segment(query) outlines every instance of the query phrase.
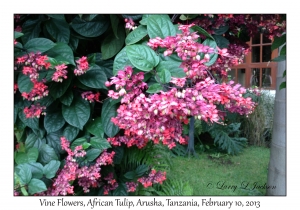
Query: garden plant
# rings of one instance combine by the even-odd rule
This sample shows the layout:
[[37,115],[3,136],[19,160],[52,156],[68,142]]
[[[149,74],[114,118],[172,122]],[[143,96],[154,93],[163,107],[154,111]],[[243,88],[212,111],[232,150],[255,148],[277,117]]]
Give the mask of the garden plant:
[[[193,154],[194,123],[195,119],[220,127],[227,126],[227,114],[251,115],[257,104],[249,95],[256,94],[226,78],[231,66],[238,65],[249,51],[246,41],[254,34],[264,32],[269,38],[280,37],[285,30],[285,21],[280,15],[148,15],[86,14],[80,15],[64,14],[23,14],[14,16],[15,27],[14,38],[14,162],[14,195],[158,195],[155,186],[169,184],[165,170],[169,167],[167,156],[164,152],[166,148],[171,150],[179,144],[188,145],[187,152]],[[238,154],[246,144],[245,138],[224,138],[218,145],[230,154]],[[239,125],[230,125],[226,130],[237,130]]]

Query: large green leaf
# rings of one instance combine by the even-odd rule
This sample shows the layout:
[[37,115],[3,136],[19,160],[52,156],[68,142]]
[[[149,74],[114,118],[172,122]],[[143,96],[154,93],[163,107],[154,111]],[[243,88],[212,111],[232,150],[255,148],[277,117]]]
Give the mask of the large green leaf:
[[135,170],[136,173],[138,177],[141,177],[142,176],[148,171],[149,167],[148,165],[142,164],[144,165],[139,165]]
[[71,34],[70,37],[69,44],[68,44],[73,51],[76,51],[77,48],[79,43],[79,39]]
[[215,28],[214,30],[213,28],[214,34],[218,35],[222,35],[228,31],[229,27],[228,25],[224,25],[226,26],[221,26],[217,29]]
[[286,34],[284,34],[280,37],[275,37],[273,42],[271,46],[271,50],[277,49],[278,48],[282,45],[286,43]]
[[162,69],[161,71],[158,71],[157,75],[159,79],[158,80],[157,78],[158,82],[165,84],[165,83],[169,83],[171,79],[171,75],[170,71],[166,69]]
[[25,164],[22,164],[18,165],[15,169],[16,174],[17,174],[20,179],[21,183],[24,185],[28,184],[32,178],[32,174],[30,168]]
[[43,173],[46,177],[46,178],[50,179],[54,177],[56,173],[60,166],[60,161],[55,160],[51,160],[48,164],[45,165],[43,169]]
[[64,126],[65,122],[64,118],[63,117],[61,112],[56,112],[52,113],[48,113],[45,117],[44,120],[44,126],[47,132],[49,133],[54,132],[58,130]]
[[26,153],[20,152],[17,153],[15,159],[16,163],[19,164],[25,163],[36,162],[38,158],[39,152],[37,148],[33,147],[31,149],[30,147]]
[[207,66],[210,66],[214,64],[218,57],[218,54],[214,53],[216,54],[212,54],[211,58],[210,56],[210,61],[205,63],[203,63]]
[[99,137],[103,138],[104,136],[104,132],[103,127],[101,121],[101,117],[99,117],[97,118],[92,120],[86,124],[86,128],[88,131],[89,132],[94,135],[98,137]]
[[41,19],[37,19],[33,20],[34,19],[28,19],[22,26],[22,33],[25,35],[21,37],[23,43],[27,43],[31,39],[39,37],[39,35],[41,31]]
[[55,42],[60,42],[68,44],[69,42],[70,37],[70,33],[69,24],[63,19],[57,19],[53,18],[46,22],[45,21],[45,25],[46,29],[51,36],[57,41]]
[[20,111],[18,115],[21,121],[27,126],[33,129],[37,129],[38,131],[39,127],[39,118],[33,117],[35,118],[26,118],[26,117],[23,111]]
[[18,82],[17,80],[19,90],[22,94],[24,92],[28,93],[32,90],[33,86],[33,84],[30,79],[29,76],[27,76],[23,74],[19,74],[18,77]]
[[171,74],[172,77],[181,78],[185,77],[186,75],[182,68],[180,67],[181,63],[182,62],[172,61],[174,60],[169,60],[167,61],[161,61],[158,65],[157,67],[157,71],[162,71],[163,69],[167,69]]
[[85,125],[88,120],[90,116],[90,106],[88,102],[80,98],[75,98],[70,106],[62,105],[62,113],[64,118],[69,124],[82,130],[84,125]]
[[70,89],[66,91],[60,98],[60,102],[65,105],[68,106],[70,106],[72,102],[74,97],[73,95],[73,91]]
[[29,40],[24,46],[25,50],[26,49],[30,52],[38,52],[42,53],[45,52],[50,49],[54,47],[56,45],[51,40],[44,38],[36,38]]
[[119,131],[119,127],[117,127],[112,121],[111,123],[111,118],[117,116],[117,106],[116,104],[112,105],[111,104],[110,100],[105,100],[102,107],[101,116],[101,120],[104,130],[105,134],[110,137],[112,137],[116,135]]
[[124,25],[123,27],[121,23],[118,28],[117,34],[117,38],[116,36],[112,36],[112,34],[108,34],[103,41],[101,46],[102,58],[104,60],[111,58],[117,54],[122,48],[124,46],[125,34]]
[[45,14],[48,16],[52,18],[61,20],[65,20],[65,18],[64,14]]
[[40,163],[36,162],[32,162],[30,163],[26,163],[26,164],[30,169],[32,173],[32,178],[36,178],[39,179],[43,177],[43,165]]
[[102,151],[99,149],[91,148],[93,149],[89,149],[86,153],[86,158],[88,161],[92,161],[96,159],[100,154]]
[[72,20],[72,28],[79,34],[86,37],[95,37],[99,36],[104,33],[107,29],[109,25],[110,21],[102,15],[98,15],[90,21],[86,21],[82,19],[78,16]]
[[34,178],[29,182],[28,186],[28,190],[30,195],[32,195],[36,193],[42,192],[47,190],[47,188],[44,182],[38,179]]
[[49,92],[51,96],[55,99],[59,98],[66,92],[70,85],[73,78],[73,74],[70,72],[68,73],[68,77],[67,79],[63,79],[63,81],[58,83],[53,81],[49,87]]
[[33,147],[40,148],[35,146],[34,146],[36,142],[36,141],[41,140],[35,133],[32,133],[28,135],[25,141],[25,147],[28,151],[28,149]]
[[39,158],[38,159],[39,162],[45,165],[46,164],[50,162],[52,160],[58,160],[58,157],[54,149],[50,146],[46,144],[42,144],[44,145],[41,145]]
[[113,191],[113,195],[116,196],[126,196],[128,195],[127,190],[127,185],[126,187],[125,183],[119,183],[118,187]]
[[165,38],[168,36],[175,36],[176,34],[176,30],[170,19],[168,15],[152,15],[148,17],[147,22],[147,27],[148,33],[150,38],[157,38],[155,37]]
[[153,69],[159,62],[159,58],[156,54],[150,47],[144,45],[138,44],[134,44],[136,45],[131,45],[124,47],[126,48],[126,52],[131,63],[137,68],[143,71],[149,71]]
[[146,92],[149,93],[156,93],[161,91],[162,89],[163,91],[163,88],[161,84],[159,83],[155,83],[151,85],[150,85]]
[[214,40],[213,36],[207,32],[207,31],[200,27],[196,25],[194,26],[192,26],[191,29],[193,29],[195,31],[199,32],[201,34],[206,36],[206,37],[211,39]]
[[69,141],[73,141],[77,136],[79,132],[79,129],[70,125],[67,125],[63,132],[63,136],[66,137],[67,140]]
[[134,44],[142,39],[148,34],[147,29],[145,26],[141,25],[139,26],[134,30],[128,34],[125,40],[126,45],[129,45]]
[[64,135],[63,134],[62,130],[60,130],[50,133],[48,133],[46,137],[47,143],[47,144],[53,148],[58,156],[59,156],[60,153],[62,153],[62,151],[60,137]]
[[100,67],[96,65],[91,68],[84,74],[82,75],[77,77],[80,82],[86,86],[91,88],[102,89],[107,89],[106,85],[105,87],[105,83],[107,80],[107,78],[103,68]]
[[114,34],[116,38],[120,38],[118,36],[118,31],[119,19],[118,15],[112,14],[110,14],[110,20],[112,29]]
[[80,137],[82,138],[79,138],[73,141],[71,145],[71,149],[74,150],[76,146],[79,146],[85,144],[83,143],[87,143],[87,139],[84,137]]
[[229,42],[226,38],[220,35],[213,35],[213,37],[214,37],[218,47],[222,49],[224,48],[228,48]]
[[[209,54],[210,58],[210,61],[203,64],[207,65],[205,66],[210,66],[215,63],[216,59],[217,61],[218,54],[216,53],[211,53]],[[217,44],[216,41],[210,39],[206,39],[202,44],[210,47],[215,49],[217,48]],[[202,52],[201,55],[202,56],[204,56]]]
[[20,32],[14,31],[14,39],[16,39],[24,35],[25,34]]
[[54,47],[46,53],[49,57],[54,58],[56,61],[67,64],[71,64],[75,66],[73,51],[66,43],[57,43],[55,47]]
[[113,67],[113,74],[116,75],[118,71],[123,70],[127,66],[133,66],[129,59],[129,57],[127,55],[126,48],[123,48],[116,56],[114,60]]
[[96,148],[101,150],[101,152],[106,149],[109,148],[111,148],[111,146],[108,141],[104,138],[96,137],[92,137],[90,143],[92,147]]

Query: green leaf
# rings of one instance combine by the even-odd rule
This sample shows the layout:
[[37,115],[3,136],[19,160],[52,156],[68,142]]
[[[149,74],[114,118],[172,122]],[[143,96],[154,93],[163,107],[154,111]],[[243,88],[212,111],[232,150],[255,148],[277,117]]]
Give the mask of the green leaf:
[[48,16],[55,19],[61,20],[65,20],[65,18],[64,14],[45,14]]
[[106,149],[111,148],[111,146],[108,141],[104,138],[96,137],[92,137],[90,142],[92,147],[99,149],[100,149],[101,152]]
[[76,138],[79,132],[79,129],[70,125],[67,125],[63,132],[63,136],[66,137],[67,140],[71,142],[72,141]]
[[123,48],[116,56],[114,60],[113,67],[113,74],[116,75],[118,71],[123,70],[127,66],[133,66],[129,59],[129,57],[127,55],[126,48]]
[[211,39],[214,40],[214,37],[205,30],[202,28],[196,25],[194,26],[192,26],[191,29],[193,29],[195,31],[199,32],[201,34],[206,36],[206,37]]
[[45,22],[45,25],[46,29],[51,36],[57,41],[55,42],[60,42],[68,44],[69,42],[70,37],[70,33],[69,24],[63,19],[50,19],[49,21]]
[[184,20],[183,21],[192,19],[198,16],[198,14],[185,14],[183,16],[182,14],[179,18],[180,20]]
[[65,122],[65,121],[61,113],[62,112],[56,112],[52,113],[47,113],[47,114],[44,119],[44,126],[47,132],[49,133],[54,132],[60,129],[64,126]]
[[25,141],[25,145],[27,150],[32,147],[34,146],[35,142],[39,139],[36,134],[32,133],[28,135]]
[[116,135],[119,131],[119,127],[117,127],[112,121],[111,123],[111,118],[117,116],[117,104],[111,105],[110,100],[105,100],[102,107],[101,114],[101,120],[104,131],[107,136],[112,137]]
[[83,75],[77,77],[80,82],[86,86],[91,88],[100,89],[107,89],[106,85],[105,87],[105,83],[107,80],[107,78],[103,68],[100,67],[96,65],[92,67]]
[[113,196],[126,196],[128,195],[127,190],[127,185],[126,187],[125,183],[119,183],[118,187],[113,191]]
[[284,78],[286,75],[286,69],[283,73],[282,77]]
[[60,138],[62,135],[62,130],[60,130],[50,133],[47,134],[46,138],[48,145],[52,147],[55,151],[58,156],[59,156],[61,152],[62,154],[62,150]]
[[127,15],[129,14],[124,14],[121,16],[125,19],[126,18],[130,19],[129,18],[133,20],[134,21],[136,21],[142,18],[142,15],[141,14],[137,14],[131,15],[133,14]]
[[88,102],[84,100],[79,98],[75,98],[70,106],[62,105],[62,114],[64,118],[69,124],[82,130],[84,125],[85,125],[88,120],[90,116],[90,106]]
[[30,169],[32,174],[32,178],[36,178],[39,179],[43,177],[43,165],[40,163],[36,162],[32,162],[30,163],[26,163],[26,164]]
[[157,38],[155,37],[165,38],[168,36],[175,36],[176,34],[176,30],[170,19],[168,15],[151,15],[147,20],[147,27],[148,33],[150,38]]
[[56,61],[67,64],[71,64],[75,66],[73,51],[67,44],[63,43],[57,43],[55,47],[54,47],[46,53],[47,55],[48,56],[55,59]]
[[25,34],[20,32],[14,31],[14,39],[16,39],[24,35]]
[[125,178],[131,180],[135,179],[136,177],[137,176],[135,171],[128,171],[130,172],[126,172],[124,175]]
[[230,26],[226,25],[224,26],[220,26],[218,29],[214,28],[213,30],[215,35],[222,35],[228,31],[229,27]]
[[24,46],[25,50],[26,49],[30,52],[38,52],[42,53],[45,52],[50,49],[54,47],[56,45],[51,40],[44,38],[33,38],[35,39],[30,39]]
[[17,152],[15,158],[14,158],[16,163],[19,165],[19,164],[26,163],[28,162],[28,158],[26,153],[24,152]]
[[86,124],[86,128],[88,131],[89,132],[94,135],[98,137],[99,137],[103,138],[104,136],[104,132],[103,127],[101,121],[101,117],[99,117],[97,118],[93,120],[92,120]]
[[286,43],[280,50],[279,54],[282,55],[286,55]]
[[92,161],[96,159],[100,154],[102,151],[99,149],[91,148],[93,149],[89,149],[86,153],[86,159],[91,162]]
[[214,54],[210,57],[210,61],[203,64],[207,65],[205,66],[210,66],[214,64],[216,61],[218,57],[218,54]]
[[71,149],[74,150],[76,146],[78,146],[82,145],[87,142],[87,139],[84,137],[80,137],[82,138],[79,138],[73,141],[71,145]]
[[29,194],[31,195],[42,192],[47,190],[47,188],[44,182],[38,179],[34,178],[33,178],[28,185]]
[[23,111],[20,111],[18,114],[19,117],[22,122],[27,126],[33,129],[37,129],[38,131],[39,127],[39,118],[26,118],[26,117]]
[[56,173],[58,170],[60,166],[60,161],[54,160],[52,160],[44,166],[43,170],[43,174],[47,175],[46,176],[46,178],[51,179],[56,175]]
[[279,90],[286,88],[286,82],[282,82],[279,87]]
[[147,29],[145,26],[141,25],[139,26],[134,30],[128,34],[125,40],[126,45],[129,45],[134,44],[139,41],[141,40],[148,34]]
[[284,44],[286,43],[286,34],[284,34],[280,37],[275,36],[274,40],[271,46],[271,49],[272,51],[278,48]]
[[15,170],[16,173],[20,179],[21,183],[24,185],[28,184],[32,178],[32,174],[30,168],[25,164],[21,164],[17,166]]
[[159,58],[153,50],[149,47],[144,45],[137,44],[133,45],[125,46],[127,54],[130,61],[135,67],[143,71],[149,71],[153,69],[159,62]]
[[120,38],[118,36],[118,31],[119,19],[118,15],[112,14],[110,14],[110,20],[112,29],[114,34],[116,38]]
[[35,139],[31,138],[29,139],[27,138],[25,142],[25,146],[27,150],[28,149],[34,147],[38,148],[40,154],[41,150],[42,147],[44,143],[45,145],[46,143],[46,139],[44,138],[42,139],[38,138],[33,138]]
[[227,48],[228,48],[229,42],[225,37],[218,35],[213,35],[213,37],[214,37],[217,44],[220,49]]
[[281,55],[277,57],[271,60],[271,61],[278,62],[285,61],[286,59],[286,55]]
[[90,143],[86,142],[84,142],[82,146],[82,147],[85,151],[87,149],[92,145]]
[[101,46],[102,58],[104,60],[111,58],[117,54],[122,48],[124,44],[125,36],[125,32],[124,27],[120,24],[118,28],[118,38],[115,36],[110,35],[112,34],[108,34],[103,41]]
[[71,34],[70,37],[69,44],[68,44],[71,49],[73,50],[71,51],[76,51],[79,43],[79,39]]
[[31,148],[29,148],[27,152],[27,155],[28,163],[32,162],[36,162],[38,158],[39,154],[39,152],[37,148],[33,147]]
[[18,87],[20,92],[22,93],[24,92],[29,93],[32,89],[33,88],[33,84],[28,76],[27,76],[23,74],[19,74],[17,84],[18,82]]
[[171,75],[170,71],[166,69],[162,69],[160,72],[159,70],[157,74],[159,78],[159,81],[157,82],[160,82],[164,84],[167,83],[169,83],[171,79]]
[[55,99],[59,98],[66,92],[70,85],[73,78],[73,74],[70,72],[68,73],[68,77],[67,79],[63,79],[63,81],[58,83],[54,82],[53,81],[49,87],[49,92],[51,96]]
[[65,105],[68,106],[70,106],[72,102],[74,97],[73,95],[73,91],[71,89],[67,91],[60,97],[60,102]]
[[34,19],[28,19],[22,26],[22,33],[25,35],[21,37],[23,44],[28,42],[30,40],[34,38],[38,38],[41,31],[41,19],[37,19],[33,20]]
[[181,78],[185,77],[186,75],[182,68],[180,67],[181,63],[182,62],[172,61],[174,60],[169,60],[167,61],[161,61],[158,65],[157,67],[157,71],[162,71],[163,69],[167,69],[171,74],[172,77]]
[[78,17],[74,18],[71,25],[74,30],[79,34],[86,37],[95,37],[99,36],[105,32],[109,26],[109,20],[107,19],[102,15],[98,15],[90,21],[86,21],[79,18],[81,17],[77,16]]
[[149,166],[144,164],[143,165],[139,165],[135,170],[136,175],[139,177],[143,176],[148,170],[149,168]]
[[123,160],[124,152],[124,147],[122,146],[118,146],[120,147],[114,147],[113,149],[115,153],[114,157],[113,158],[113,163],[116,164],[121,164],[122,160]]
[[54,149],[50,146],[46,144],[42,144],[44,145],[41,145],[39,158],[38,159],[39,162],[45,165],[46,164],[50,162],[52,160],[58,160],[58,157]]
[[156,93],[164,89],[163,88],[161,85],[162,84],[156,83],[151,85],[150,85],[147,91],[145,92],[150,93]]

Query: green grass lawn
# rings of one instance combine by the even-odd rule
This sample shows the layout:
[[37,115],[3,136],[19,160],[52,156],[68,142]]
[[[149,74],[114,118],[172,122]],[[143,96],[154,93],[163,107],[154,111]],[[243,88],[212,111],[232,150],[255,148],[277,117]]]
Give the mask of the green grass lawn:
[[191,157],[186,157],[178,156],[173,158],[173,166],[169,174],[188,182],[193,189],[193,194],[196,196],[206,195],[207,196],[213,196],[220,195],[227,196],[234,195],[232,196],[253,195],[265,195],[266,193],[265,185],[267,184],[267,180],[268,166],[270,154],[270,149],[262,147],[247,147],[242,153],[236,156],[231,156],[223,154],[217,157],[213,154],[203,152],[199,153],[199,158]]

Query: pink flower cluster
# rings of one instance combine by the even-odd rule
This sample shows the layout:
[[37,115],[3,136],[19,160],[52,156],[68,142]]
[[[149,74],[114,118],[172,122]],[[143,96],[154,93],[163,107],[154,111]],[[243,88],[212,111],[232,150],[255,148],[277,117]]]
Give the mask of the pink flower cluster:
[[99,97],[100,97],[100,93],[99,92],[95,93],[94,93],[91,91],[88,91],[84,92],[81,94],[82,98],[90,102],[91,103],[97,101],[95,102],[100,102]]
[[70,148],[70,143],[65,137],[61,137],[61,145],[63,150],[67,151],[68,155],[66,159],[66,162],[63,169],[58,172],[57,176],[52,185],[47,191],[37,195],[54,196],[72,194],[74,193],[74,186],[72,186],[73,181],[77,179],[78,181],[78,185],[82,187],[84,192],[87,193],[91,187],[99,187],[101,180],[100,181],[101,173],[100,175],[101,166],[106,165],[112,164],[112,161],[115,153],[113,152],[109,153],[105,151],[96,159],[96,163],[93,165],[80,167],[76,160],[76,159],[80,157],[84,157],[86,154],[85,150],[83,150],[82,145],[75,147],[74,152]]
[[31,91],[29,93],[23,92],[22,95],[24,98],[30,101],[35,101],[40,99],[48,95],[48,87],[49,86],[45,85],[46,80],[44,79],[40,82],[36,81],[38,80],[33,79],[32,81],[33,83],[33,87]]
[[166,180],[166,172],[157,171],[154,169],[152,169],[149,175],[147,176],[149,177],[143,177],[138,179],[138,183],[139,181],[145,188],[150,187],[154,184],[157,183],[163,184],[161,183]]
[[103,195],[104,193],[104,195],[108,195],[110,191],[115,190],[118,186],[118,184],[116,180],[114,179],[113,174],[114,173],[110,173],[105,177],[102,179],[107,181],[107,184],[105,184],[103,189],[104,189]]
[[137,28],[137,25],[136,27],[134,21],[130,18],[125,18],[124,20],[126,24],[125,27],[126,28],[130,30],[133,30]]
[[135,192],[136,190],[137,185],[138,187],[138,183],[132,182],[127,182],[125,183],[127,187],[127,192]]
[[46,107],[44,106],[40,106],[40,104],[35,104],[37,105],[32,104],[30,107],[25,107],[23,111],[27,119],[28,118],[32,118],[36,117],[39,118],[40,116],[41,115],[45,115],[46,113],[42,111],[46,109]]
[[127,66],[124,70],[118,71],[117,75],[114,77],[112,77],[110,82],[106,81],[105,85],[108,87],[112,85],[116,85],[115,86],[116,91],[110,90],[109,89],[108,96],[114,99],[118,99],[120,97],[124,97],[121,99],[121,103],[129,103],[135,97],[140,94],[143,90],[147,88],[147,83],[143,82],[144,76],[143,72],[140,72],[132,76],[133,70],[131,66]]
[[68,71],[65,69],[67,69],[67,65],[63,64],[55,66],[56,71],[54,73],[52,76],[52,80],[56,82],[62,82],[63,80],[64,79],[62,78],[67,79],[67,75]]
[[79,76],[85,73],[86,73],[86,72],[89,68],[89,64],[86,56],[84,56],[82,57],[76,61],[77,65],[74,71],[74,74],[77,76]]

